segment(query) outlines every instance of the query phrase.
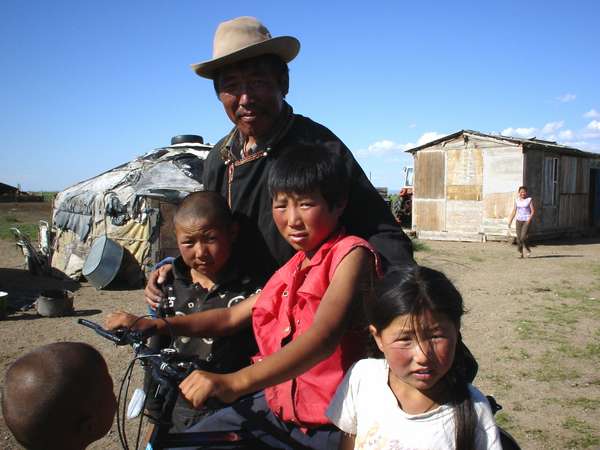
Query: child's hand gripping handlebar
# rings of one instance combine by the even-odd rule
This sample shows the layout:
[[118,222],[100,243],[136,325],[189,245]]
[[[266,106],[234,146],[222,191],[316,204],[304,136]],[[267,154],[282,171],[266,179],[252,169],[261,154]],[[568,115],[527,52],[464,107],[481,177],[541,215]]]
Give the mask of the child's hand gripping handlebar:
[[[235,432],[210,432],[188,433],[180,437],[176,434],[172,436],[168,432],[170,425],[172,411],[179,391],[178,386],[190,373],[197,369],[202,370],[210,369],[204,361],[195,356],[181,355],[175,348],[164,348],[158,353],[147,347],[144,341],[154,333],[155,329],[151,328],[143,331],[124,328],[113,331],[107,330],[97,323],[80,318],[77,322],[91,329],[104,338],[119,346],[128,345],[132,346],[136,356],[142,363],[151,367],[152,378],[160,383],[160,396],[164,398],[164,405],[158,421],[159,426],[152,435],[151,440],[158,448],[164,448],[159,443],[164,441],[164,447],[181,447],[189,445],[198,448],[225,448],[229,449],[238,448],[267,448],[254,441],[252,435],[243,431]],[[120,419],[118,410],[117,415],[117,424],[121,443],[125,442],[124,448],[128,448],[126,439],[124,419]],[[217,399],[211,398],[204,404],[208,409],[220,409],[225,405]],[[121,384],[121,391],[125,382],[125,377]],[[124,398],[123,404],[126,404],[127,392]],[[167,431],[162,431],[165,426]]]
[[202,369],[203,362],[194,356],[187,357],[180,355],[174,348],[166,348],[161,350],[159,354],[150,350],[145,344],[145,340],[153,334],[154,328],[142,331],[122,328],[114,331],[105,330],[100,324],[84,319],[78,319],[78,323],[92,329],[98,334],[119,346],[126,345],[131,345],[135,352],[136,356],[151,365],[154,377],[161,381],[169,381],[177,384],[182,381],[195,369]]

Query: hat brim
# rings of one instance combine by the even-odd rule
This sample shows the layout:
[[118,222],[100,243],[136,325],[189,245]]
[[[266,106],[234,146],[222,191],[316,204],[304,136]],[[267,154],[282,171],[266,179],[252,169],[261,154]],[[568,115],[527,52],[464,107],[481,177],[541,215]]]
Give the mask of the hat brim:
[[289,36],[279,36],[240,49],[234,52],[215,59],[191,65],[196,74],[204,78],[213,79],[216,71],[224,66],[255,57],[268,54],[275,54],[282,58],[284,62],[288,63],[296,57],[300,49],[300,42],[296,38]]

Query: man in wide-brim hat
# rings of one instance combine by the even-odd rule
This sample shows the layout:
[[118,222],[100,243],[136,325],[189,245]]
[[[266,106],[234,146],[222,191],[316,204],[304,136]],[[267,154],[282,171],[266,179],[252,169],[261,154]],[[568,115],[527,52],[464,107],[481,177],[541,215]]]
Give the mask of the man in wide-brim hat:
[[[270,168],[283,148],[296,144],[333,143],[337,148],[350,176],[351,183],[347,206],[341,220],[347,233],[367,239],[381,255],[383,266],[413,263],[411,242],[396,222],[382,198],[367,178],[347,147],[328,129],[306,117],[296,114],[285,100],[289,87],[289,71],[287,63],[294,59],[299,52],[300,44],[296,38],[288,36],[272,37],[265,26],[253,17],[240,17],[220,24],[215,33],[212,59],[191,66],[199,76],[213,80],[215,91],[234,127],[229,134],[220,140],[211,151],[204,165],[203,182],[205,190],[221,192],[242,225],[237,244],[243,270],[264,281],[293,256],[294,250],[279,233],[273,221],[270,196],[267,183]],[[281,399],[281,407],[266,408],[264,396],[244,400],[239,408],[228,408],[200,422],[198,430],[206,423],[215,423],[224,415],[247,408],[246,413],[255,419],[272,421],[267,430],[259,431],[265,434],[275,431],[284,441],[278,441],[276,448],[336,448],[340,435],[324,415],[326,400],[314,394],[313,418],[299,417],[285,424],[278,418],[281,411],[293,416],[297,393],[290,392],[290,399]],[[156,271],[151,275],[145,293],[147,302],[154,307],[163,295],[155,282],[164,278],[164,271],[159,275]],[[251,428],[257,426],[246,417],[238,414],[237,418],[226,416],[224,422],[231,424],[239,420]],[[322,380],[318,383],[330,388],[331,380]],[[315,353],[328,350],[319,347]]]
[[[244,256],[252,255],[251,268],[265,280],[294,254],[294,250],[279,234],[272,219],[271,202],[266,183],[270,165],[281,149],[291,144],[317,142],[321,143],[332,142],[339,146],[352,180],[352,185],[348,205],[342,219],[348,233],[360,236],[368,240],[381,254],[384,266],[413,262],[411,243],[394,219],[385,203],[344,144],[330,130],[306,117],[296,114],[285,100],[289,87],[289,74],[288,63],[296,57],[300,49],[300,41],[290,36],[272,37],[268,29],[254,17],[240,17],[220,23],[215,33],[213,45],[213,58],[193,65],[192,69],[201,77],[212,79],[216,93],[226,112],[235,127],[213,147],[205,163],[202,180],[205,189],[221,192],[226,198],[234,213],[241,218],[243,231],[240,238]],[[148,301],[153,302],[150,294]]]

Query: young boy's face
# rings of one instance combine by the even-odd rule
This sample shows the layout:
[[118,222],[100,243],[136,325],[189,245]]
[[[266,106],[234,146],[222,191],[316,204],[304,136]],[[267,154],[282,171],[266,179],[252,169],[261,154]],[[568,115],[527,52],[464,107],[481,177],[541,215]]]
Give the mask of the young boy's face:
[[330,208],[326,201],[319,191],[308,194],[293,194],[279,193],[274,196],[272,203],[272,212],[274,221],[280,233],[294,249],[304,251],[310,257],[338,226],[339,219],[344,209],[344,205]]
[[224,226],[206,218],[198,218],[175,224],[175,229],[178,247],[183,260],[190,269],[210,278],[216,277],[226,264],[231,254],[231,249],[237,233],[235,225]]

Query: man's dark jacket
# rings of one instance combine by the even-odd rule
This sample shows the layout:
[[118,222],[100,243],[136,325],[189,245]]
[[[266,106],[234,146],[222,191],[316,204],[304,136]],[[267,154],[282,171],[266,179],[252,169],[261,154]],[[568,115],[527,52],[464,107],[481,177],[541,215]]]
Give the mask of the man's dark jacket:
[[242,233],[239,240],[242,260],[246,261],[255,276],[266,280],[296,252],[279,233],[272,219],[271,202],[267,184],[270,167],[283,148],[296,143],[338,143],[350,176],[350,189],[348,203],[341,220],[348,233],[362,237],[369,241],[381,255],[384,270],[387,266],[413,263],[412,243],[394,219],[389,209],[380,195],[372,185],[347,147],[330,130],[306,117],[292,113],[288,105],[289,111],[275,136],[254,154],[242,159],[230,146],[235,130],[216,144],[205,162],[203,173],[203,183],[206,190],[220,192],[228,201],[232,210],[240,222]]

